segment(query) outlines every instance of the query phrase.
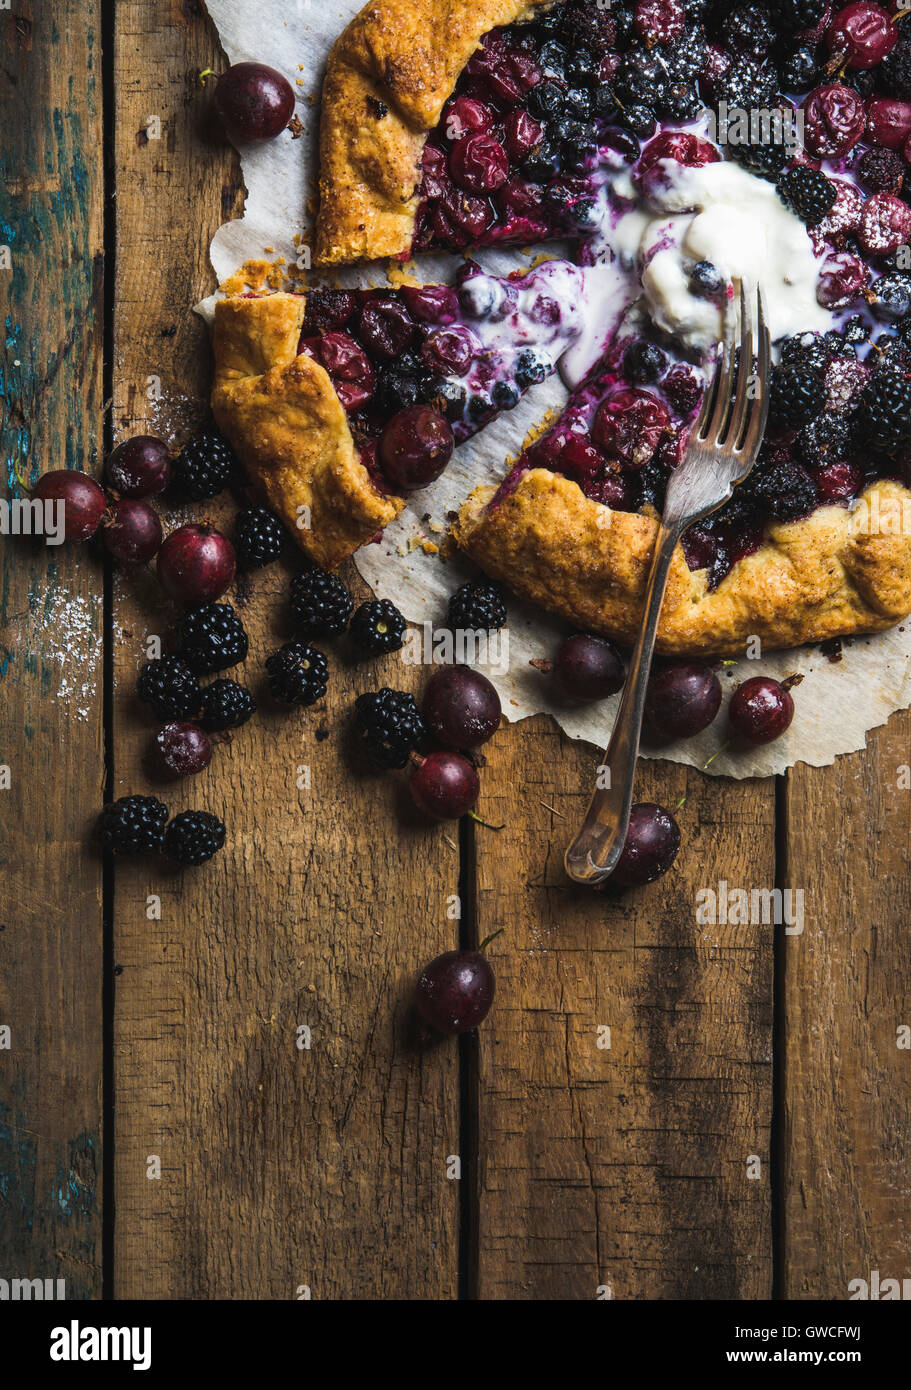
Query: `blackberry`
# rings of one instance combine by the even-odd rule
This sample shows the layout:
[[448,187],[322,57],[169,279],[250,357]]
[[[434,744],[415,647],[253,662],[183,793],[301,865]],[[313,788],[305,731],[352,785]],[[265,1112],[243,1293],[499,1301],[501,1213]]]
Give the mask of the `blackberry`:
[[182,656],[191,670],[198,674],[208,674],[231,667],[245,660],[248,652],[248,637],[231,604],[209,603],[187,611],[179,621],[176,628]]
[[472,583],[468,582],[461,586],[449,600],[448,615],[450,628],[454,630],[497,630],[503,627],[507,618],[507,609],[499,587],[489,582]]
[[[682,36],[665,51],[665,65],[672,81],[691,80],[699,74],[705,62],[707,47],[704,36],[697,27],[690,27]],[[688,20],[693,21],[688,7]]]
[[327,661],[323,653],[316,648],[300,641],[293,641],[283,646],[266,660],[266,669],[269,675],[269,686],[273,698],[285,704],[304,706],[312,705],[326,694],[329,671]]
[[772,181],[781,180],[782,171],[789,161],[788,150],[784,144],[771,141],[758,140],[754,142],[739,142],[730,144],[730,152],[739,164],[758,176]]
[[192,501],[201,501],[213,498],[223,491],[237,467],[237,458],[229,442],[215,431],[207,431],[188,442],[172,466],[175,485],[181,494]]
[[770,396],[770,414],[776,422],[787,427],[799,428],[807,424],[822,412],[826,404],[826,390],[819,372],[809,365],[799,362],[781,364],[773,373]]
[[353,607],[353,600],[348,590],[338,577],[316,566],[296,576],[290,583],[290,603],[303,636],[310,637],[338,635],[346,630]]
[[754,497],[763,502],[771,517],[780,522],[794,521],[809,514],[816,506],[818,498],[816,487],[806,470],[799,464],[792,461],[783,461],[771,465],[755,475],[751,480],[751,491]]
[[758,63],[745,54],[735,59],[731,66],[716,82],[715,94],[718,101],[725,100],[729,108],[734,107],[745,112],[771,106],[777,93],[778,73],[769,63]]
[[689,81],[670,82],[663,88],[657,99],[658,112],[665,118],[673,121],[684,122],[695,119],[703,109],[704,103],[693,85]]
[[812,29],[816,27],[825,12],[827,0],[770,0],[770,10],[774,18],[782,28],[791,32]]
[[654,134],[657,127],[657,118],[654,110],[650,105],[643,103],[631,103],[623,109],[618,117],[618,122],[642,139],[648,139]]
[[373,600],[360,605],[352,617],[349,631],[352,642],[359,652],[367,656],[375,656],[398,650],[403,646],[404,634],[407,626],[404,617],[394,604],[386,600]]
[[301,337],[314,337],[324,332],[342,328],[353,315],[357,304],[356,296],[351,291],[335,289],[309,290],[306,299],[305,315],[301,332]]
[[678,415],[686,417],[694,412],[702,396],[703,388],[701,381],[683,364],[672,368],[662,383],[662,389]]
[[257,708],[255,699],[245,687],[230,679],[219,679],[205,688],[202,693],[202,711],[200,721],[203,728],[209,732],[219,732],[239,727],[249,720]]
[[878,278],[870,287],[868,294],[869,305],[877,319],[889,322],[895,322],[907,318],[911,310],[911,273],[894,271]]
[[394,365],[382,369],[378,377],[375,400],[380,411],[387,417],[420,403],[420,388],[417,379]]
[[792,364],[797,363],[820,372],[826,367],[830,359],[830,352],[826,339],[817,333],[809,331],[783,340],[780,347],[780,356],[782,364]]
[[624,105],[631,103],[650,106],[659,101],[668,83],[668,71],[656,52],[637,47],[628,53],[618,68],[614,81],[615,91]]
[[201,693],[197,676],[184,659],[178,656],[170,655],[148,662],[141,670],[138,681],[138,693],[141,700],[150,705],[159,719],[166,721],[177,719],[194,718],[200,709]]
[[285,532],[283,525],[273,513],[262,507],[251,507],[240,512],[236,520],[235,549],[240,567],[247,570],[262,568],[280,557]]
[[381,768],[403,768],[408,761],[410,753],[423,744],[427,730],[413,695],[386,687],[378,691],[360,695],[355,702],[355,730],[357,741],[372,762]]
[[855,170],[857,178],[864,190],[872,194],[881,192],[895,194],[900,192],[907,167],[903,159],[895,150],[873,147],[865,152],[858,161]]
[[867,446],[886,451],[895,450],[911,442],[911,378],[900,371],[888,369],[874,375],[864,392],[859,420]]
[[785,56],[779,64],[779,81],[782,91],[800,93],[810,88],[816,83],[820,71],[815,49],[809,45],[801,45]]
[[850,431],[849,422],[845,416],[824,412],[802,429],[795,439],[794,450],[800,461],[809,468],[817,468],[828,463],[842,461],[849,452]]
[[121,798],[102,810],[96,826],[96,839],[103,849],[114,854],[160,853],[168,815],[167,808],[155,798],[135,795]]
[[906,100],[911,99],[911,35],[903,25],[901,35],[894,49],[883,61],[878,70],[879,79],[884,89],[889,95]]
[[720,27],[720,33],[724,43],[730,50],[746,54],[758,59],[764,56],[769,50],[776,37],[774,25],[767,9],[755,4],[746,4],[732,9],[723,20]]
[[799,166],[781,175],[776,186],[779,197],[808,226],[816,225],[830,210],[836,201],[837,191],[835,184],[821,173],[804,166]]
[[653,459],[641,469],[636,476],[639,482],[639,508],[647,504],[653,506],[659,514],[663,511],[665,494],[668,478],[667,470]]
[[174,817],[167,826],[164,839],[164,854],[184,865],[199,865],[209,860],[224,845],[226,833],[225,823],[208,812],[187,810]]

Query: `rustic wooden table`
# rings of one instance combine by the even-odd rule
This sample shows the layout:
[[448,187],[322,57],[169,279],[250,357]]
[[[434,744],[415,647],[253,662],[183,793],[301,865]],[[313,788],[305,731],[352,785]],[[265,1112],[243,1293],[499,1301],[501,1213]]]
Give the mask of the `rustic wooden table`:
[[[595,1298],[603,1285],[618,1299],[845,1298],[851,1278],[909,1274],[909,1053],[898,1045],[911,1016],[908,922],[909,793],[897,784],[911,734],[907,713],[871,734],[866,752],[777,780],[735,784],[663,762],[643,766],[643,796],[681,808],[685,845],[675,870],[657,886],[610,901],[572,889],[561,875],[562,850],[586,798],[596,756],[542,719],[502,730],[489,748],[484,809],[505,831],[429,829],[403,815],[393,780],[353,777],[345,757],[345,720],[365,674],[338,661],[325,703],[287,718],[265,712],[239,734],[203,777],[168,798],[224,813],[229,846],[207,869],[178,874],[124,864],[111,876],[87,844],[102,797],[156,789],[142,767],[151,731],[133,692],[146,641],[169,621],[153,576],[109,576],[92,553],[3,538],[0,598],[0,1275],[66,1278],[69,1298],[294,1298],[305,1284],[316,1298]],[[213,287],[206,249],[216,227],[243,207],[237,156],[205,132],[206,97],[195,74],[221,55],[199,0],[15,0],[1,12],[3,116],[3,294],[2,451],[9,478],[67,465],[98,474],[109,441],[148,429],[182,442],[202,418],[210,368],[205,330],[188,307]],[[502,927],[491,951],[499,986],[494,1012],[477,1037],[419,1052],[408,1040],[409,981],[429,956]],[[788,885],[806,890],[806,930],[696,925],[695,892],[723,881],[745,887]],[[280,599],[287,577],[273,567],[237,596],[252,640],[247,680],[261,684],[261,656],[283,636]],[[369,675],[399,686],[421,678],[392,656]],[[313,1030],[310,1050],[295,1046],[300,1024]],[[312,767],[310,790],[297,788],[300,764]]]

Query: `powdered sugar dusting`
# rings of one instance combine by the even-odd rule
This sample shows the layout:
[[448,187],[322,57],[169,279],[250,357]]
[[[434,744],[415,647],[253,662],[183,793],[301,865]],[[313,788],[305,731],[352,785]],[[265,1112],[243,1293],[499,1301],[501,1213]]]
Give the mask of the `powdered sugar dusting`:
[[100,626],[100,602],[52,589],[43,602],[40,614],[40,644],[43,666],[51,671],[51,686],[54,696],[74,719],[85,721],[98,714],[95,703],[98,692],[98,675],[102,646]]

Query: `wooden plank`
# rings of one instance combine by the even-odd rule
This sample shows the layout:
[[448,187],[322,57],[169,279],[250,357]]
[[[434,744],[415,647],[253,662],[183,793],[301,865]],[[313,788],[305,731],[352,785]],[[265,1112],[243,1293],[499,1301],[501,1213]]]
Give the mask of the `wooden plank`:
[[[772,928],[696,925],[696,890],[719,885],[772,886],[774,879],[774,799],[772,783],[730,783],[669,763],[642,763],[636,798],[677,806],[684,842],[675,869],[657,884],[615,897],[575,888],[562,875],[562,854],[586,807],[598,758],[590,748],[569,742],[544,718],[497,735],[484,776],[489,815],[508,828],[497,834],[477,828],[478,933],[506,929],[489,947],[497,977],[496,1007],[480,1036],[480,1294],[481,1298],[768,1299],[771,1287],[770,1177]],[[751,1154],[761,1159],[760,1177],[747,1176]],[[599,1029],[610,1028],[610,1048],[599,1047]]]
[[[86,849],[87,832],[101,804],[103,781],[102,568],[86,549],[49,548],[40,541],[4,535],[0,557],[0,856],[3,889],[0,916],[0,1023],[11,1031],[9,1050],[0,1050],[0,1278],[64,1279],[69,1300],[98,1297],[101,1289],[101,1188],[102,956],[101,861]],[[0,310],[5,326],[0,372],[0,442],[8,497],[22,496],[15,470],[31,479],[64,466],[97,473],[102,449],[103,195],[99,6],[80,0],[47,0],[43,5],[0,12],[0,67],[4,136],[0,189],[0,243],[11,252],[11,269],[0,269]]]
[[850,1281],[911,1277],[911,1207],[908,1178],[911,1155],[911,1083],[907,1031],[911,1024],[911,964],[908,951],[908,923],[911,916],[911,792],[907,789],[911,717],[903,712],[869,736],[867,749],[820,770],[796,766],[788,776],[786,806],[787,881],[805,894],[805,931],[785,941],[784,984],[783,1297],[847,1299]]
[[[446,1157],[459,1151],[458,1050],[413,1051],[407,1020],[411,978],[426,958],[456,943],[459,924],[446,916],[446,899],[458,886],[458,852],[452,836],[400,817],[395,779],[356,776],[349,763],[345,731],[355,693],[384,683],[405,687],[415,682],[397,656],[364,669],[330,655],[333,681],[325,704],[289,717],[269,707],[222,749],[205,775],[166,794],[173,808],[196,804],[225,814],[229,845],[211,866],[171,877],[127,869],[118,873],[116,927],[118,975],[116,1016],[117,1154],[116,1292],[122,1297],[291,1298],[306,1284],[314,1298],[449,1298],[456,1293],[459,1185],[446,1177]],[[117,6],[117,261],[115,420],[124,435],[149,427],[182,442],[198,415],[209,374],[205,332],[188,307],[213,287],[206,260],[209,238],[222,218],[240,212],[238,165],[232,153],[200,135],[207,96],[193,87],[193,70],[219,63],[214,29],[187,6],[164,13],[137,2]],[[152,732],[131,696],[146,634],[163,629],[167,614],[152,582],[117,588],[117,792],[149,789],[141,757]],[[289,637],[282,598],[289,570],[271,569],[237,595],[252,642],[245,680],[260,693],[264,656]],[[161,142],[136,139],[150,113],[162,118]],[[160,375],[164,397],[155,409],[144,395],[149,374]],[[149,894],[162,897],[161,922],[145,918]],[[295,1048],[298,1025],[313,1029],[311,1051]],[[300,764],[311,767],[311,790],[296,787]],[[150,1154],[161,1158],[161,1180],[146,1176]],[[199,511],[223,519],[233,510],[226,502]]]

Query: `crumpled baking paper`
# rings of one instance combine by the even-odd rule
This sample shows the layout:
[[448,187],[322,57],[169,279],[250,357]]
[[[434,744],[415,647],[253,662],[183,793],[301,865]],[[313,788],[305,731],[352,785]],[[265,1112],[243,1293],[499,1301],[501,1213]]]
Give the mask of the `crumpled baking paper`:
[[[262,61],[285,73],[299,95],[296,113],[303,129],[298,139],[286,133],[271,143],[240,149],[247,198],[243,217],[220,227],[211,244],[211,262],[221,284],[251,260],[283,261],[286,267],[305,267],[315,208],[319,95],[326,58],[336,37],[361,6],[361,0],[259,0],[208,0],[207,6],[229,61]],[[729,744],[724,711],[701,737],[659,749],[643,748],[644,756],[660,756],[735,778],[781,773],[798,760],[818,767],[865,745],[866,734],[911,702],[911,621],[879,636],[847,640],[840,655],[814,646],[724,665],[719,673],[726,696],[742,680],[756,674],[804,677],[794,692],[796,715],[789,733],[765,749],[745,751]],[[419,629],[402,658],[421,660],[434,650],[434,633],[445,627],[447,598],[473,568],[443,544],[450,516],[475,485],[500,481],[529,431],[567,398],[562,386],[555,378],[529,393],[521,405],[461,448],[441,480],[413,497],[401,517],[386,530],[380,542],[364,547],[355,558],[360,573],[378,596],[391,599]],[[530,665],[532,659],[551,656],[568,627],[531,606],[510,599],[508,631],[487,652],[461,653],[495,682],[510,721],[547,711],[570,737],[604,747],[608,741],[619,697],[583,707],[560,699],[553,679]],[[495,274],[503,275],[533,258],[527,251],[480,253],[478,259]],[[332,284],[379,285],[385,283],[385,268],[379,265],[332,274]],[[449,280],[458,258],[442,255],[422,258],[418,272],[424,281]],[[214,296],[196,307],[210,318]],[[444,639],[437,656],[451,660]]]

